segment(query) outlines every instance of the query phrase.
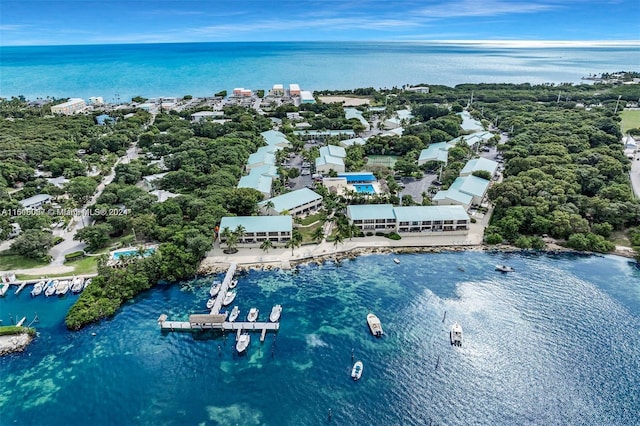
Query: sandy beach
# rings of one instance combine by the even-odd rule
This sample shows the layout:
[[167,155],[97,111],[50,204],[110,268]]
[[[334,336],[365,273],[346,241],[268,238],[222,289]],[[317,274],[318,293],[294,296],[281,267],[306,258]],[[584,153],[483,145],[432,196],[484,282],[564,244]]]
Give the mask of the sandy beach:
[[319,96],[319,99],[324,103],[341,103],[345,106],[350,107],[350,106],[369,105],[371,100],[367,98],[363,98],[340,96]]

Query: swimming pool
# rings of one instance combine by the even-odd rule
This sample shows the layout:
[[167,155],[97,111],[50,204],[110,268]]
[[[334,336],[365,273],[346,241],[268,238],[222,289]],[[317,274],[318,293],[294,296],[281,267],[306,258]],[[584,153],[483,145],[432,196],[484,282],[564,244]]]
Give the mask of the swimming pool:
[[[138,256],[139,252],[137,249],[130,249],[128,250],[123,250],[112,253],[112,259],[117,260],[121,258],[121,257],[130,256]],[[144,254],[144,258],[145,257],[149,256],[155,252],[155,248],[152,247],[145,250]]]
[[375,194],[376,192],[372,184],[355,184],[353,185],[357,193]]

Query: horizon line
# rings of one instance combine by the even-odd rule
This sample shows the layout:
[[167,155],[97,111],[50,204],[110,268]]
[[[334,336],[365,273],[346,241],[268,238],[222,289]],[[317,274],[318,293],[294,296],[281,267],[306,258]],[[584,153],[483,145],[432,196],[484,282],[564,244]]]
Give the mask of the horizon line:
[[207,41],[179,41],[145,42],[97,43],[57,44],[18,44],[0,45],[0,48],[9,47],[55,47],[133,45],[150,45],[224,43],[391,43],[425,43],[451,45],[484,46],[514,48],[582,47],[640,47],[640,40],[625,39],[621,40],[544,40],[522,39],[487,39],[483,40],[453,39],[438,40],[434,39],[406,39],[404,40],[272,40],[268,41],[264,40]]

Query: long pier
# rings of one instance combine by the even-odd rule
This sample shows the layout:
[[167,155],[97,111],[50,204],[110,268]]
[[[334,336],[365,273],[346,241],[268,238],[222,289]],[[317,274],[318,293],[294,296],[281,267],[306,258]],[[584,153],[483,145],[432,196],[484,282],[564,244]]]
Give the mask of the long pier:
[[219,313],[222,307],[222,303],[229,289],[229,285],[233,279],[237,267],[237,263],[231,263],[223,281],[219,292],[216,298],[213,306],[208,315],[195,314],[189,316],[189,321],[167,321],[167,315],[163,314],[158,318],[158,322],[162,331],[185,331],[190,332],[208,330],[235,331],[239,335],[243,332],[261,332],[260,340],[263,341],[267,331],[275,332],[279,330],[279,322],[254,322],[242,321],[232,322],[226,321],[227,316]]

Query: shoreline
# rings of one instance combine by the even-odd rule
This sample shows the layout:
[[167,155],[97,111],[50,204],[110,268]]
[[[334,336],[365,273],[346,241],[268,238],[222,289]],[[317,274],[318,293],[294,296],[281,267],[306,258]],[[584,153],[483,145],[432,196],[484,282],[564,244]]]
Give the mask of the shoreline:
[[[557,254],[570,254],[586,256],[603,256],[609,254],[634,260],[633,249],[625,247],[618,247],[614,252],[608,253],[582,252],[553,243],[540,250],[522,249],[512,245],[505,244],[495,245],[478,244],[460,245],[414,246],[410,245],[386,246],[355,246],[320,254],[304,254],[293,258],[290,254],[280,259],[265,259],[261,256],[248,256],[244,254],[244,259],[233,259],[233,255],[227,255],[228,259],[215,261],[220,256],[209,256],[202,261],[197,271],[197,275],[208,275],[225,272],[230,263],[237,263],[237,271],[262,270],[274,270],[281,269],[286,270],[305,265],[320,265],[328,261],[339,262],[349,259],[354,259],[358,257],[376,254],[409,254],[478,251],[501,253],[524,253],[552,255]],[[238,250],[250,251],[247,247]]]
[[33,341],[34,337],[30,335],[26,332],[12,335],[6,335],[0,336],[0,357],[3,356],[18,352],[23,352],[29,344]]

